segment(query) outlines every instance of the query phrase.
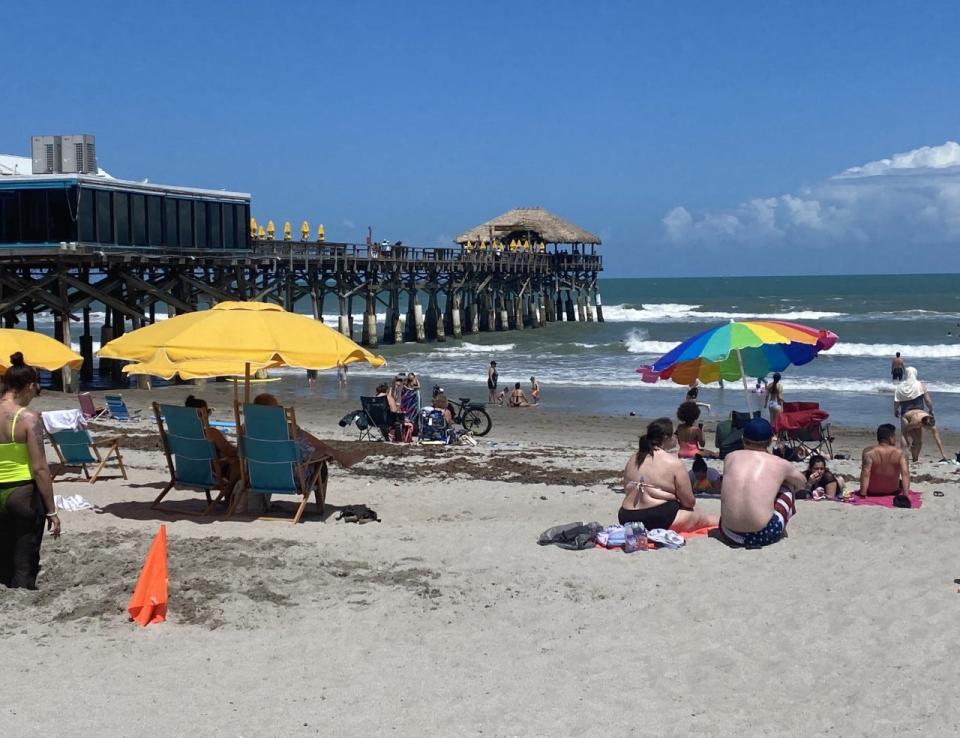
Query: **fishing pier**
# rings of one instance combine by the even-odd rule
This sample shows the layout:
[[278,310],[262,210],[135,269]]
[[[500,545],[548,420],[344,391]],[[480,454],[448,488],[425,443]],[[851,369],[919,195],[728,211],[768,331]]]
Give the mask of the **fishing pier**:
[[[78,172],[62,172],[53,162],[60,149],[39,147],[35,138],[31,176],[1,171],[0,196],[0,318],[5,326],[34,330],[39,315],[52,315],[55,337],[70,346],[77,339],[84,362],[79,379],[92,380],[94,347],[158,319],[232,300],[268,301],[324,319],[324,315],[337,314],[337,329],[365,346],[446,340],[486,332],[542,328],[556,321],[603,321],[597,281],[603,262],[597,251],[599,238],[539,208],[512,210],[461,235],[452,247],[422,248],[384,242],[359,244],[326,242],[321,228],[316,241],[309,241],[309,228],[305,222],[300,241],[293,241],[288,224],[283,241],[265,237],[252,218],[249,194],[158,185],[114,179],[95,167],[95,150],[77,148]],[[100,360],[98,374],[122,381],[121,362]],[[78,378],[64,370],[64,384],[75,389]],[[103,310],[102,322],[92,317]]]

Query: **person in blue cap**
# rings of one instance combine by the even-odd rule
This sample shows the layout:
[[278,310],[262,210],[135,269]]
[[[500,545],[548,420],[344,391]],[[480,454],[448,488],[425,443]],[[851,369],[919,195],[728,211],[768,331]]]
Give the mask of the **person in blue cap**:
[[771,424],[763,418],[753,418],[743,429],[743,449],[728,454],[725,459],[721,489],[721,506],[720,529],[727,541],[734,545],[750,547],[761,547],[777,542],[784,536],[787,523],[795,513],[794,493],[805,487],[805,478],[791,463],[768,452],[774,434]]

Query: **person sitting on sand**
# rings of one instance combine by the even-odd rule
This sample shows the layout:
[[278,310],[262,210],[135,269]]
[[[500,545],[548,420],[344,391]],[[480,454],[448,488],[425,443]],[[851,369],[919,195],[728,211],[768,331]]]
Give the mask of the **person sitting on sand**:
[[[207,437],[213,444],[217,454],[221,475],[226,478],[228,490],[232,491],[234,487],[241,477],[240,462],[236,446],[229,441],[219,429],[208,426],[207,431]],[[184,406],[203,410],[208,418],[211,412],[205,399],[189,395],[184,402]]]
[[912,409],[901,416],[901,444],[904,449],[909,448],[913,462],[918,462],[922,446],[924,427],[930,431],[941,455],[940,461],[945,463],[949,461],[933,414],[921,409]]
[[508,402],[508,406],[513,408],[526,407],[530,406],[530,405],[521,387],[520,382],[516,382],[513,390],[510,395]]
[[386,398],[388,406],[388,410],[392,413],[396,414],[400,413],[400,407],[394,396],[389,390],[389,386],[385,383],[381,383],[376,387],[375,398],[384,397]]
[[806,480],[789,462],[768,452],[768,448],[773,438],[773,427],[764,418],[753,418],[743,428],[743,449],[732,452],[725,457],[721,496],[720,528],[725,538],[733,545],[755,547],[770,545],[784,538],[787,524],[796,511],[793,494],[804,487]]
[[449,405],[449,400],[443,392],[439,392],[433,399],[433,407],[438,410],[442,411],[444,419],[448,428],[452,428],[454,424],[454,419],[452,411]]
[[676,430],[676,435],[679,446],[678,457],[692,459],[699,455],[708,458],[714,458],[718,455],[711,450],[705,449],[705,439],[701,422],[700,426],[694,425],[700,416],[700,407],[695,401],[687,401],[678,406],[677,417],[680,422]]
[[722,474],[718,471],[708,466],[702,455],[698,454],[694,459],[689,475],[690,482],[694,494],[713,493],[719,493],[721,488],[722,478]]
[[[341,451],[330,446],[317,438],[297,425],[295,429],[297,443],[305,460],[316,458],[328,457],[334,459],[342,468],[348,468],[366,457],[369,453],[364,450]],[[253,404],[274,407],[280,407],[277,397],[268,393],[261,393],[254,398]]]
[[807,481],[805,489],[812,499],[819,500],[840,497],[843,489],[844,479],[836,475],[828,469],[825,457],[819,454],[812,454],[808,460],[808,467],[803,473]]
[[685,466],[677,457],[662,448],[673,436],[673,424],[667,417],[653,421],[647,426],[646,433],[640,437],[638,450],[628,461],[624,470],[624,486],[625,496],[618,516],[621,524],[628,522],[642,522],[647,529],[667,528],[680,532],[690,531],[717,525],[717,518],[695,509],[696,502]]
[[909,464],[906,456],[896,443],[896,428],[891,424],[881,424],[876,431],[877,445],[863,449],[860,478],[860,488],[858,492],[859,496],[878,496],[901,495],[909,490],[910,480]]

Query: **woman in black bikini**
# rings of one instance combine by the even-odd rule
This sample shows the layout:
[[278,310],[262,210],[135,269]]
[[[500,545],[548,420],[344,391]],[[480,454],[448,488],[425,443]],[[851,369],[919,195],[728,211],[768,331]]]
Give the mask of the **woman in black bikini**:
[[695,510],[696,500],[693,494],[687,470],[682,461],[661,447],[673,438],[673,424],[669,419],[663,418],[649,424],[646,433],[640,437],[638,451],[628,461],[624,471],[624,484],[625,496],[619,512],[619,523],[635,521],[643,523],[647,529],[667,528],[680,532],[684,532],[717,525],[720,518]]

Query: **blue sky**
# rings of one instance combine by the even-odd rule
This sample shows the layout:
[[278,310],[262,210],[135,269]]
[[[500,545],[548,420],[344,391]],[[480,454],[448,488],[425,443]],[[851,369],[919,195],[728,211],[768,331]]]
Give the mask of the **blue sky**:
[[[960,57],[956,37],[960,6],[952,2],[766,2],[463,2],[83,3],[34,2],[9,4],[0,34],[6,107],[0,122],[0,152],[25,154],[34,133],[94,133],[101,165],[119,177],[251,191],[257,219],[324,222],[330,240],[362,240],[370,224],[376,238],[445,246],[456,233],[514,206],[541,205],[602,235],[610,276],[839,272],[960,271],[960,152],[946,142],[960,140]],[[901,153],[899,164],[863,168]]]

